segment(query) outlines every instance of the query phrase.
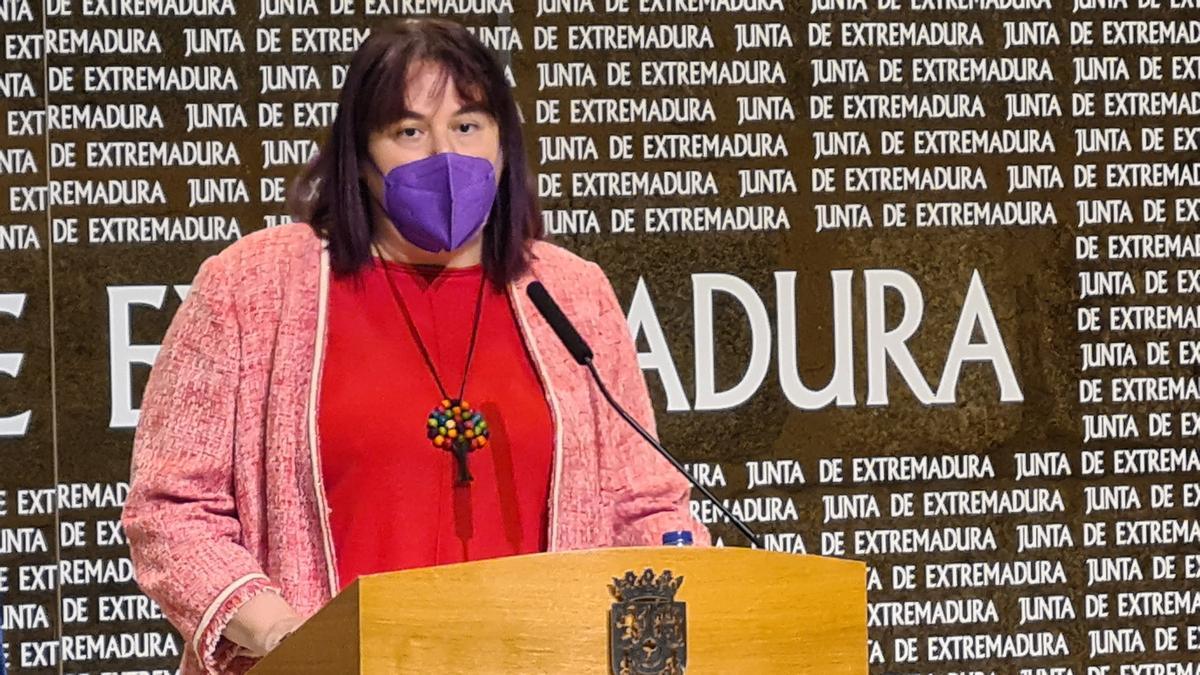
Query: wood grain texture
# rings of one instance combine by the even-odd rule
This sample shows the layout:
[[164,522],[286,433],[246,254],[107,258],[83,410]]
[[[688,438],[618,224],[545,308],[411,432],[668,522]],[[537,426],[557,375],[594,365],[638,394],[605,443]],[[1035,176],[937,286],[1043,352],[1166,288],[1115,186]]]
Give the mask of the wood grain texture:
[[[613,578],[649,567],[659,573],[666,568],[685,578],[675,598],[687,604],[689,673],[765,673],[866,675],[867,666],[865,566],[862,562],[733,548],[641,547],[535,554],[370,576],[359,579],[253,671],[255,675],[319,673],[595,673],[609,673],[608,612],[614,600],[607,589]],[[361,669],[341,670],[321,655],[355,644],[361,649]],[[345,599],[357,593],[359,636],[355,637],[355,618],[347,615]]]
[[330,675],[360,673],[362,652],[360,640],[360,586],[356,582],[345,589],[300,628],[277,646],[268,657],[251,669],[250,673],[284,674],[324,673]]

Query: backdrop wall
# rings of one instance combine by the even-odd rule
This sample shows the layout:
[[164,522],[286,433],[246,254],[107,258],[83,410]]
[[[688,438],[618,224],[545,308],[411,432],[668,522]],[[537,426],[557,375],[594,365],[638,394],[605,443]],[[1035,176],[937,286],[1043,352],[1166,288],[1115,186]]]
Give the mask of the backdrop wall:
[[[1200,190],[1200,23],[1195,0],[549,0],[536,5],[505,0],[4,0],[1,5],[0,125],[0,577],[6,657],[21,672],[174,672],[181,641],[134,585],[118,521],[140,399],[157,347],[200,262],[247,232],[283,223],[282,191],[332,121],[346,60],[371,25],[389,16],[433,14],[461,19],[504,55],[519,99],[551,239],[603,265],[628,311],[657,408],[662,440],[778,550],[847,556],[869,561],[873,673],[1200,673],[1200,378]],[[744,545],[735,529],[699,501],[695,509],[726,545]]]

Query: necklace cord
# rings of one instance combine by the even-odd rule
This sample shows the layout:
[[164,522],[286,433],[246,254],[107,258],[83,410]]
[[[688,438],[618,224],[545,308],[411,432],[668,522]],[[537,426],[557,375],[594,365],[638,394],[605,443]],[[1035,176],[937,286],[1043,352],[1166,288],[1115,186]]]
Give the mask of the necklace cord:
[[[387,268],[386,264],[382,264],[384,275],[390,290],[405,319],[410,331],[443,399],[450,399],[426,347],[401,295],[395,285]],[[455,400],[461,401],[464,393],[471,364],[476,345],[479,326],[481,320],[483,293],[487,275],[481,275],[471,335],[458,396]],[[373,243],[374,248],[382,263],[386,262],[377,244]]]

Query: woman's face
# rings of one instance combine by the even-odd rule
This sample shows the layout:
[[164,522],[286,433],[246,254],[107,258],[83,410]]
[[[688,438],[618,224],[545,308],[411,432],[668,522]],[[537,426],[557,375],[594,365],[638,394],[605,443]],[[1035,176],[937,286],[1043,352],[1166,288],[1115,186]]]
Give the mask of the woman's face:
[[[487,159],[492,162],[498,184],[503,166],[499,124],[486,110],[468,105],[462,100],[452,79],[447,80],[440,95],[436,95],[435,88],[441,69],[438,64],[422,61],[411,68],[407,83],[406,106],[412,113],[371,134],[368,140],[368,150],[377,167],[384,175],[397,166],[445,152],[450,152]],[[368,166],[363,173],[376,196],[382,196],[382,177]]]

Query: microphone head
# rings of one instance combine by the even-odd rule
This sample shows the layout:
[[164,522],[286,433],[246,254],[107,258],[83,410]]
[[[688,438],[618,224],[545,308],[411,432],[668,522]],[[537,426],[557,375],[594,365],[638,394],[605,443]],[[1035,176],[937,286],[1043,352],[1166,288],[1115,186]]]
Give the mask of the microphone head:
[[528,284],[526,291],[528,296],[539,310],[542,311],[544,306],[554,305],[557,310],[556,304],[550,296],[548,292],[540,281],[535,280]]
[[587,365],[593,357],[592,351],[561,310],[540,281],[533,281],[527,287],[527,295],[551,327],[575,360],[581,365]]

